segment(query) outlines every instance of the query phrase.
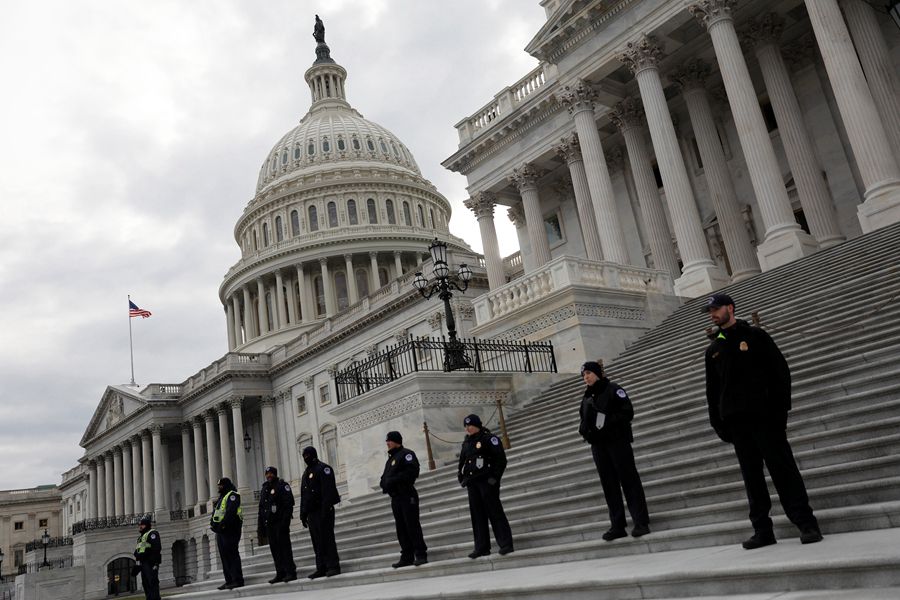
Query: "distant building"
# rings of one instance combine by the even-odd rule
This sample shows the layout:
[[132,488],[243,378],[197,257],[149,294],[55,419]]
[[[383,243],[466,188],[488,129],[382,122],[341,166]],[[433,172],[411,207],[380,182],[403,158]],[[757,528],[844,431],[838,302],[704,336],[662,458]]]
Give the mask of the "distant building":
[[0,491],[0,548],[3,552],[2,576],[5,581],[11,581],[20,571],[26,569],[26,555],[28,551],[28,544],[39,540],[45,531],[53,538],[58,538],[64,535],[60,502],[62,493],[54,484],[25,489]]

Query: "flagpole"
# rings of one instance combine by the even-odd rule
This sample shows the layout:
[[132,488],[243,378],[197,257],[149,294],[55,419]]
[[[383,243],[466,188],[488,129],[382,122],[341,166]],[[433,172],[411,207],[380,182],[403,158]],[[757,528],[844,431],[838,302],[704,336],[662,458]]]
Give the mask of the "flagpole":
[[129,324],[129,344],[130,352],[131,374],[131,379],[130,386],[136,386],[134,374],[133,346],[132,330],[130,308],[130,295],[128,295],[129,307],[129,316],[128,320]]

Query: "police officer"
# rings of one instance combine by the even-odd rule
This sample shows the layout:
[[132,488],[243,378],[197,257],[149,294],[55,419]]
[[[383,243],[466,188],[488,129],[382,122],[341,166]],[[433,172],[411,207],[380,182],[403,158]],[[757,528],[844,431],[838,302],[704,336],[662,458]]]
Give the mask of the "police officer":
[[210,527],[216,535],[217,545],[222,565],[225,582],[218,590],[223,590],[243,587],[244,583],[239,547],[242,531],[243,514],[240,497],[233,482],[228,477],[222,477],[217,484],[219,496],[216,501],[214,511],[210,521]]
[[316,559],[316,570],[307,577],[314,579],[324,576],[329,577],[340,574],[340,565],[335,538],[335,512],[334,507],[340,500],[332,467],[319,460],[316,449],[311,445],[302,450],[302,456],[307,466],[302,477],[300,516],[302,525],[309,530],[312,544]]
[[392,509],[401,550],[400,560],[392,565],[394,569],[412,565],[419,566],[427,563],[427,548],[424,541],[420,523],[419,504],[419,497],[414,485],[420,471],[420,465],[414,452],[404,447],[401,434],[396,431],[389,431],[386,437],[388,456],[380,482],[381,491],[390,496]]
[[599,475],[611,522],[611,528],[601,536],[606,542],[626,536],[626,519],[622,496],[623,490],[633,525],[631,536],[639,537],[650,533],[648,511],[643,487],[636,467],[631,444],[633,440],[631,425],[634,413],[632,404],[625,390],[605,377],[598,362],[589,361],[583,364],[581,371],[586,387],[581,403],[579,433],[591,446],[593,458]]
[[753,549],[777,543],[770,516],[771,502],[763,468],[764,463],[769,472],[786,515],[800,529],[800,541],[805,544],[823,540],[817,521],[809,504],[807,492],[786,436],[787,415],[791,407],[791,375],[787,362],[771,337],[763,330],[735,317],[734,300],[724,292],[709,296],[702,309],[720,329],[714,334],[705,355],[706,389],[710,423],[721,440],[733,444],[740,467],[748,499],[754,534],[742,544],[744,549]]
[[293,558],[290,536],[290,525],[294,503],[294,498],[289,484],[278,477],[277,467],[269,466],[265,471],[266,480],[263,484],[260,495],[259,511],[258,534],[260,538],[266,535],[276,570],[275,577],[268,583],[288,582],[297,579],[296,567]]
[[500,481],[507,464],[505,452],[499,439],[483,426],[479,415],[471,414],[464,419],[464,424],[467,434],[462,444],[459,461],[458,478],[461,485],[467,489],[475,546],[474,551],[467,556],[472,559],[491,554],[491,545],[488,527],[489,521],[499,547],[499,554],[505,555],[514,551],[511,529],[499,497]]
[[161,541],[158,532],[151,527],[151,520],[150,516],[144,516],[139,523],[139,535],[134,555],[136,563],[131,574],[136,575],[139,571],[146,600],[160,600],[159,581],[158,569],[161,562]]

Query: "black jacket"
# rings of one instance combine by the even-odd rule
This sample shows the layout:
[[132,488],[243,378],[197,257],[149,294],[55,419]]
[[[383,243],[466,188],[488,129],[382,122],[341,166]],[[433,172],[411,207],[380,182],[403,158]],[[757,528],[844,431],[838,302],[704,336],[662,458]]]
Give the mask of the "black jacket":
[[293,494],[289,484],[281,479],[274,479],[271,483],[267,481],[263,483],[260,495],[259,510],[258,531],[263,532],[267,528],[273,528],[289,527],[295,502]]
[[[629,443],[633,441],[631,422],[634,416],[633,405],[625,390],[615,383],[604,377],[591,386],[586,387],[580,408],[580,418],[579,433],[585,441],[591,444],[599,444],[615,441],[624,441]],[[596,427],[598,413],[604,413],[605,421],[601,430]]]
[[[241,532],[242,526],[242,519],[237,512],[241,505],[241,497],[236,491],[235,485],[229,481],[222,493],[216,500],[213,509],[213,513],[210,518],[210,527],[213,532],[237,534]],[[221,503],[224,496],[230,496],[225,505],[225,513],[223,519],[218,522],[214,521],[215,513]]]
[[735,325],[714,335],[705,355],[706,389],[710,423],[717,432],[723,431],[724,420],[736,415],[757,415],[783,421],[791,407],[791,377],[787,362],[770,335],[761,329],[753,326],[742,320],[738,320]]
[[[161,564],[161,542],[159,532],[151,528],[149,531],[148,542],[150,547],[140,554],[136,549],[134,555],[137,562],[148,564],[154,566]],[[140,541],[144,534],[143,533],[138,535],[138,541]]]
[[337,489],[335,475],[331,466],[317,460],[306,468],[302,477],[301,488],[300,517],[305,520],[309,514],[324,509],[330,508],[339,503],[341,499]]
[[386,462],[380,482],[380,486],[383,492],[393,497],[398,496],[416,495],[414,484],[420,472],[420,466],[415,453],[408,449],[401,446],[388,451],[389,456]]
[[464,488],[471,483],[483,481],[493,484],[499,483],[507,465],[507,461],[501,440],[487,429],[483,428],[478,432],[472,435],[467,435],[462,444],[459,460],[458,471],[458,480]]

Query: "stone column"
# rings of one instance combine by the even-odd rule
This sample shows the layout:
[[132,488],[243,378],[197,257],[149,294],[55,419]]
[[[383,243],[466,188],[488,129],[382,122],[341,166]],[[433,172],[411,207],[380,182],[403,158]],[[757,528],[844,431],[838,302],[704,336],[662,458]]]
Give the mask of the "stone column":
[[536,268],[540,268],[551,260],[551,257],[540,204],[540,199],[536,182],[540,174],[530,163],[526,163],[515,169],[508,180],[516,186],[522,198],[525,215],[526,226],[531,246],[531,252],[534,257]]
[[232,462],[231,455],[231,444],[229,432],[230,430],[228,418],[229,406],[225,404],[221,404],[216,407],[216,411],[218,416],[219,446],[221,461],[221,476],[233,479],[235,474],[231,472],[231,466]]
[[345,264],[345,269],[347,281],[348,293],[349,298],[348,299],[350,305],[356,304],[359,300],[359,294],[354,271],[353,262],[353,254],[344,254]]
[[765,239],[756,247],[761,269],[765,271],[814,252],[818,248],[815,240],[801,229],[794,217],[778,163],[740,46],[731,13],[736,0],[705,0],[689,6],[688,10],[705,26],[712,40],[730,106],[765,229]]
[[217,498],[217,482],[222,477],[219,464],[220,458],[218,448],[217,448],[215,427],[216,413],[209,411],[203,414],[205,422],[205,436],[207,447],[207,466],[208,488],[208,498],[211,500]]
[[141,434],[142,460],[143,506],[143,514],[151,514],[155,511],[153,485],[153,468],[151,448],[151,433],[147,430],[143,430]]
[[370,286],[373,293],[376,290],[380,289],[380,285],[379,270],[377,258],[377,252],[369,252],[370,262]]
[[278,321],[276,325],[276,329],[280,329],[285,327],[287,322],[285,311],[285,307],[284,284],[282,275],[280,270],[275,270],[275,283],[276,289],[275,300],[277,304],[277,308],[275,311]]
[[393,251],[394,259],[394,263],[396,275],[397,279],[403,275],[403,270],[401,256],[401,251]]
[[639,101],[631,98],[617,105],[610,115],[611,120],[620,130],[624,139],[643,221],[647,230],[648,242],[656,268],[670,273],[674,281],[680,277],[681,272],[674,249],[665,212],[652,168],[651,157],[646,144],[647,131],[644,125],[644,111]]
[[113,450],[113,474],[114,496],[114,516],[124,516],[124,496],[123,457],[121,448],[117,446]]
[[245,341],[248,341],[258,335],[257,328],[255,325],[255,318],[252,312],[252,297],[249,287],[245,286],[242,288],[243,300],[243,307],[244,325]]
[[712,259],[705,238],[700,217],[659,75],[658,64],[664,54],[654,38],[645,35],[640,41],[627,44],[625,51],[618,58],[631,69],[637,80],[655,154],[663,183],[682,262],[682,276],[674,282],[676,294],[682,296],[697,296],[709,293],[731,282],[726,274]]
[[182,423],[181,428],[182,458],[184,493],[184,508],[186,510],[196,504],[195,495],[195,482],[194,469],[195,461],[194,454],[191,442],[191,426],[187,423]]
[[164,498],[163,507],[167,518],[168,516],[169,503],[172,502],[171,485],[172,479],[170,471],[170,462],[169,445],[167,440],[161,438],[161,461],[162,468],[163,498]]
[[500,287],[506,283],[494,221],[494,206],[496,198],[492,192],[478,192],[468,199],[464,201],[464,205],[475,213],[479,225],[489,284],[489,289],[493,290]]
[[783,30],[783,19],[775,13],[770,13],[761,19],[752,21],[744,31],[744,39],[748,46],[754,47],[788,160],[794,179],[801,204],[812,234],[823,249],[844,241],[845,237],[841,234],[832,198],[816,159],[814,148],[803,121],[803,116],[778,44]]
[[104,456],[104,482],[105,504],[106,509],[105,516],[109,518],[116,516],[115,495],[114,461],[112,452],[107,452]]
[[738,282],[760,273],[760,267],[749,236],[724,156],[721,141],[716,127],[705,84],[711,70],[708,64],[698,59],[691,59],[668,76],[680,88],[688,110],[700,154],[709,191],[732,271],[732,282]]
[[234,314],[232,303],[227,300],[224,307],[226,314],[226,324],[227,330],[228,350],[231,351],[236,347],[236,333],[234,325]]
[[310,304],[309,296],[310,296],[306,280],[306,276],[303,264],[298,264],[295,266],[297,275],[299,296],[300,314],[300,318],[303,323],[309,322],[313,317],[313,305]]
[[334,285],[331,277],[326,258],[320,258],[319,260],[321,271],[322,282],[325,295],[326,311],[326,317],[331,318],[336,312],[336,305]]
[[248,477],[245,452],[243,447],[244,429],[242,414],[242,404],[243,398],[239,396],[233,396],[230,401],[230,405],[232,413],[233,433],[234,437],[236,476],[235,485],[241,489],[250,490],[250,482]]
[[167,513],[167,505],[165,493],[162,441],[162,427],[159,425],[152,425],[150,429],[152,437],[153,459],[154,501],[154,513],[156,520],[160,520],[161,516],[166,521]]
[[98,500],[99,496],[98,491],[98,469],[97,462],[93,459],[88,462],[89,479],[88,484],[89,510],[88,511],[89,518],[94,519],[98,518],[100,515],[98,508]]
[[[618,215],[615,196],[594,115],[594,102],[597,94],[586,81],[579,80],[571,85],[565,86],[558,96],[574,120],[587,176],[590,193],[603,254],[606,261],[622,264],[629,264],[626,246]],[[543,235],[543,220],[540,221]]]
[[123,514],[127,515],[131,515],[135,514],[134,506],[133,487],[133,482],[134,478],[133,471],[132,453],[131,440],[126,440],[122,445],[123,488],[124,498]]
[[143,481],[141,451],[141,439],[139,435],[135,435],[130,438],[131,452],[132,487],[133,505],[131,514],[142,514],[144,501],[143,496]]
[[559,144],[554,147],[556,154],[565,161],[569,169],[574,191],[577,212],[587,258],[591,260],[602,261],[603,257],[602,247],[593,210],[588,179],[577,134],[573,133],[561,139]]
[[207,477],[203,477],[206,470],[204,463],[204,448],[203,423],[200,418],[193,418],[190,423],[193,430],[194,438],[194,471],[196,479],[198,514],[200,505],[205,505],[209,500],[209,488],[207,482]]
[[235,347],[241,345],[247,341],[242,334],[240,300],[237,293],[231,295],[231,316],[233,320],[233,326],[235,342]]
[[288,307],[288,319],[291,325],[295,325],[298,323],[297,312],[297,297],[293,277],[285,277],[285,286],[288,291],[287,301]]
[[266,298],[265,286],[262,277],[256,279],[257,285],[257,297],[258,301],[257,308],[259,323],[259,334],[262,335],[268,333],[268,312]]
[[[277,459],[277,436],[275,428],[274,415],[274,398],[270,397],[264,397],[260,404],[261,408],[264,455],[266,466],[274,466]],[[309,398],[309,402],[314,402],[314,398]]]
[[106,490],[105,459],[102,454],[96,458],[97,464],[97,518],[107,518],[106,507]]
[[887,136],[895,157],[900,157],[900,80],[879,23],[879,17],[869,1],[861,0],[840,0],[850,33],[876,107],[881,117]]
[[900,168],[897,157],[892,153],[889,140],[858,58],[856,49],[851,41],[836,0],[806,0],[805,4],[834,94],[865,189],[865,201],[858,208],[858,215],[863,233],[900,221]]

